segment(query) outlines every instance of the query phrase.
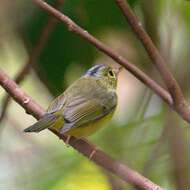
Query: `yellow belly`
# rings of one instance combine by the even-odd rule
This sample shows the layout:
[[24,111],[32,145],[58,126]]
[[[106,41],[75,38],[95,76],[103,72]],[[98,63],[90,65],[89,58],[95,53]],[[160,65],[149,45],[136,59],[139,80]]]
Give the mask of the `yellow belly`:
[[[102,118],[98,120],[82,126],[74,128],[65,133],[67,135],[68,135],[80,138],[81,137],[86,137],[94,133],[101,128],[104,127],[107,122],[110,121],[113,115],[114,111],[110,112],[109,114]],[[55,128],[58,130],[60,130],[63,125],[64,127],[64,125],[63,121],[57,121],[55,125],[52,127]]]

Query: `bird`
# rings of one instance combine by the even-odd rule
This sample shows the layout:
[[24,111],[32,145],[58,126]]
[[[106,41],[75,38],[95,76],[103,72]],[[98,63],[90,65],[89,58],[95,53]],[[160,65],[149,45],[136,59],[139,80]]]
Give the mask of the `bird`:
[[118,75],[122,67],[116,68],[103,64],[98,64],[86,71],[86,73],[72,84],[60,95],[50,104],[46,112],[39,121],[24,130],[24,132],[39,132],[45,129],[50,128],[58,131],[61,135],[72,136],[77,138],[81,138],[86,137],[94,133],[102,127],[111,119],[116,109],[117,103],[117,93],[116,91]]

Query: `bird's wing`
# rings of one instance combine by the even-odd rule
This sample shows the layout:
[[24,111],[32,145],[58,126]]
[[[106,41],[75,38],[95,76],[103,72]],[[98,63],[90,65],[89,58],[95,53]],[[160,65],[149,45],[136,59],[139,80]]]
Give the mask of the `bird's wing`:
[[64,106],[66,102],[66,99],[65,94],[61,94],[63,95],[58,96],[49,106],[47,110],[47,113],[54,113],[60,111]]
[[109,113],[114,109],[116,105],[116,101],[112,101],[115,99],[111,96],[107,96],[106,91],[101,89],[101,88],[97,82],[97,81],[91,78],[81,78],[67,89],[64,94],[58,97],[52,102],[47,111],[47,113],[50,113],[55,115],[56,116],[62,116],[64,120],[64,125],[61,130],[62,131],[59,132],[64,133],[75,127],[79,127],[90,122],[95,121],[103,117]]
[[64,125],[61,130],[62,135],[63,134],[73,128],[82,126],[83,125],[99,119],[110,113],[115,106],[112,108],[111,109],[100,103],[95,99],[85,100],[79,99],[79,101],[76,100],[66,107],[64,111],[64,121],[65,119]]
[[29,128],[24,129],[24,132],[40,132],[40,131],[50,127],[56,120],[57,118],[57,116],[53,114],[50,114],[46,113],[39,121],[28,127]]
[[31,126],[25,129],[24,131],[27,132],[39,132],[44,129],[51,127],[56,121],[56,120],[62,116],[62,110],[64,107],[65,103],[65,99],[66,99],[64,95],[61,95],[55,99],[50,105],[47,111],[41,119],[37,122]]
[[70,105],[71,104],[72,101],[74,105],[77,100],[77,103],[79,103],[81,98],[79,95],[83,92],[82,91],[87,89],[88,92],[90,90],[86,88],[81,89],[81,87],[88,86],[89,86],[89,81],[83,78],[80,79],[76,81],[69,87],[65,90],[65,92],[56,98],[52,102],[49,106],[47,110],[47,113],[53,113],[58,112],[64,109],[65,106],[68,101]]

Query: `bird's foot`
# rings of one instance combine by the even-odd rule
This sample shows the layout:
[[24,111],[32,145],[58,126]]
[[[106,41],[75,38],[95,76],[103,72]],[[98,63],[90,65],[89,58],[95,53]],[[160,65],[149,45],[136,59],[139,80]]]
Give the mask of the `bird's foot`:
[[69,135],[67,135],[65,143],[68,148],[69,146],[69,140],[70,142],[71,136]]
[[89,158],[91,161],[94,155],[97,151],[97,148],[95,146],[94,148],[90,154],[89,157]]

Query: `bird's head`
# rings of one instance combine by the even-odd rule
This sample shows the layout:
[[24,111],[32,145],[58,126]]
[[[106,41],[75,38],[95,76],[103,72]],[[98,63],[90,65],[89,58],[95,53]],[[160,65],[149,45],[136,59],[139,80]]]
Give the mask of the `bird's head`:
[[101,64],[97,65],[96,65],[89,69],[85,74],[86,77],[94,77],[100,80],[109,88],[113,88],[115,89],[117,85],[117,81],[118,75],[121,70],[122,67],[117,68],[113,68],[107,65]]

